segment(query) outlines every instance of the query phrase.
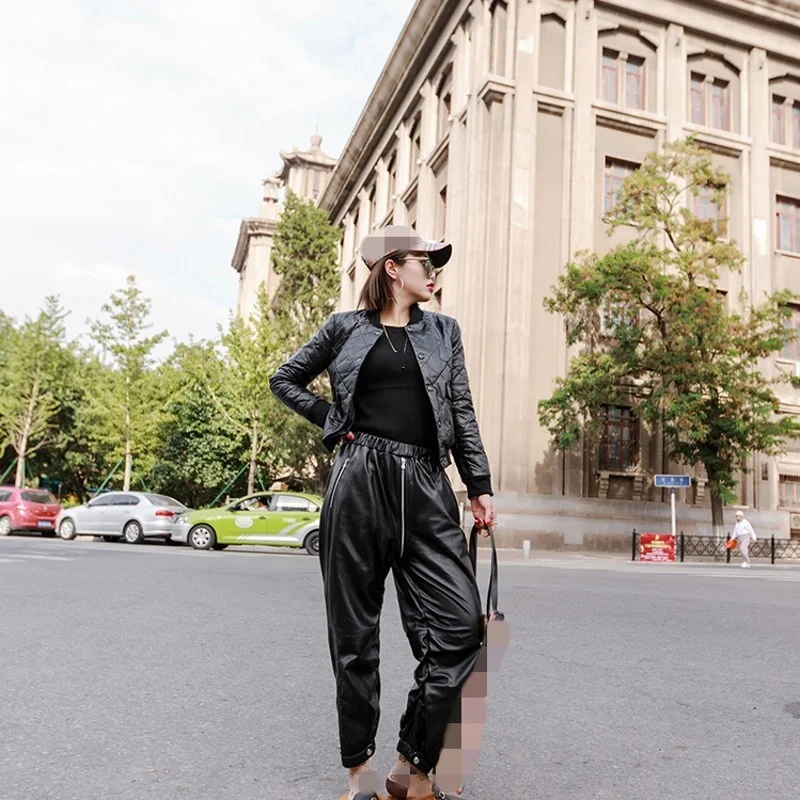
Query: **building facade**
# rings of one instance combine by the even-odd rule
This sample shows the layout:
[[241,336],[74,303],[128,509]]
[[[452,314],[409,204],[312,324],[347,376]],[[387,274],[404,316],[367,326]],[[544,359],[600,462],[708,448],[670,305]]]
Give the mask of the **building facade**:
[[[565,455],[555,452],[537,416],[537,402],[552,392],[556,378],[565,374],[570,359],[561,319],[546,313],[542,304],[563,267],[578,249],[604,251],[613,246],[601,218],[623,178],[664,142],[694,133],[733,178],[724,209],[698,197],[697,214],[729,216],[728,230],[747,256],[742,274],[726,276],[720,288],[735,305],[743,289],[752,299],[782,287],[800,292],[800,0],[418,0],[361,115],[320,201],[343,231],[341,247],[341,309],[353,308],[367,269],[357,257],[358,242],[371,230],[392,222],[414,224],[423,236],[452,241],[455,257],[440,274],[432,308],[457,317],[462,327],[475,402],[492,466],[504,536],[575,544],[664,524],[670,499],[652,487],[653,473],[688,470],[669,463],[661,437],[644,430],[629,407],[607,407],[602,436]],[[800,531],[800,445],[777,458],[750,455],[737,498],[759,529],[785,536]],[[710,514],[703,470],[695,468],[692,489],[680,498],[680,525],[686,532],[709,532]],[[794,370],[800,356],[795,345],[764,369]],[[782,397],[786,412],[800,412],[800,396],[787,386]]]
[[262,181],[263,191],[261,205],[258,216],[241,220],[240,230],[231,264],[239,275],[237,302],[237,316],[248,318],[255,309],[260,285],[265,284],[271,297],[277,288],[279,278],[272,269],[272,245],[274,235],[281,211],[281,191],[286,188],[303,198],[317,202],[325,189],[336,160],[326,155],[321,149],[322,137],[314,133],[309,150],[300,152],[296,147],[290,151],[279,151],[283,166],[274,175]]

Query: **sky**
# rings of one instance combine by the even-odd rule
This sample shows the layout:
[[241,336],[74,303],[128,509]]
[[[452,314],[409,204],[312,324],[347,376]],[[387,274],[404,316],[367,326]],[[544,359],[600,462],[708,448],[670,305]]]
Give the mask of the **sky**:
[[325,153],[338,158],[413,5],[413,0],[141,0],[28,0],[3,4],[0,13],[0,309],[18,319],[37,313],[46,295],[57,294],[70,312],[67,325],[70,338],[86,334],[86,318],[99,318],[104,300],[132,274],[152,301],[152,324],[178,341],[213,337],[236,303],[237,275],[230,265],[242,217],[256,216],[261,201],[261,180],[280,168],[279,149],[307,148],[318,119]]

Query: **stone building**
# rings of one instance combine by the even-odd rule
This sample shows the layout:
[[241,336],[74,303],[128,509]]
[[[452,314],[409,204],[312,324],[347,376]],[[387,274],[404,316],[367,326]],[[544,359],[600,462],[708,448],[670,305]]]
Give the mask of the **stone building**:
[[273,271],[271,259],[273,238],[281,210],[280,196],[282,189],[287,189],[304,198],[318,201],[325,188],[336,161],[321,150],[322,137],[317,134],[311,137],[311,148],[306,151],[299,151],[296,147],[290,151],[279,151],[283,164],[281,169],[272,176],[262,181],[263,191],[262,201],[258,216],[242,220],[231,266],[239,273],[237,305],[237,316],[248,317],[254,309],[261,284],[266,283],[268,292],[271,296],[277,287],[278,277]]
[[[729,215],[729,235],[739,242],[748,260],[742,274],[726,278],[720,288],[734,304],[743,288],[752,298],[781,287],[800,292],[800,0],[434,0],[418,0],[359,118],[320,202],[343,231],[341,250],[341,308],[353,308],[367,269],[357,257],[357,242],[372,229],[390,222],[414,224],[424,236],[453,241],[454,259],[439,275],[434,307],[457,317],[461,323],[478,415],[490,457],[505,536],[580,543],[595,537],[664,527],[669,498],[651,485],[654,472],[691,472],[693,487],[679,498],[679,526],[687,532],[709,532],[710,515],[703,471],[669,464],[660,435],[649,435],[627,407],[607,407],[602,437],[565,456],[554,452],[537,416],[537,401],[551,393],[555,377],[565,374],[569,356],[561,320],[544,312],[542,304],[564,264],[579,249],[605,250],[612,246],[600,217],[623,178],[660,144],[693,132],[734,179],[724,209],[700,196],[696,209],[702,216]],[[778,458],[750,455],[750,472],[742,476],[739,501],[762,533],[800,534],[800,446]],[[768,369],[795,369],[800,353],[791,346]],[[800,397],[788,388],[783,398],[786,412],[799,411]]]

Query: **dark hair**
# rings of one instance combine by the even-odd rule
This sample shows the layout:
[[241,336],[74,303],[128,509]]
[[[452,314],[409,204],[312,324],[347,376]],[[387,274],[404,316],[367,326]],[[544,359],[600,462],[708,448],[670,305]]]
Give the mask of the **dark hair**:
[[360,292],[358,306],[368,311],[383,311],[392,306],[394,302],[393,282],[385,268],[386,262],[392,260],[401,267],[411,251],[399,251],[387,255],[374,264]]

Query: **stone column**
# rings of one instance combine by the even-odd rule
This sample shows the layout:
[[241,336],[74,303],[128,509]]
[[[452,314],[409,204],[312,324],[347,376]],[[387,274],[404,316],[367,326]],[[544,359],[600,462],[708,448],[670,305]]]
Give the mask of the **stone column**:
[[382,157],[377,160],[376,169],[377,176],[376,179],[376,220],[373,221],[373,226],[378,226],[385,218],[389,210],[390,199],[387,195],[389,180],[388,168],[385,158]]
[[361,241],[369,232],[369,222],[370,202],[369,195],[365,187],[358,193],[359,207],[359,220],[358,229],[355,234],[355,240],[354,245],[356,269],[355,276],[356,292],[360,291],[369,271],[366,265],[358,255]]
[[341,286],[340,305],[339,310],[351,310],[352,302],[350,286],[350,279],[348,275],[348,270],[349,266],[352,262],[353,247],[355,239],[355,227],[353,221],[353,214],[349,211],[345,216],[342,223],[344,231],[340,269]]
[[480,421],[483,422],[484,381],[483,377],[486,361],[483,332],[487,300],[485,296],[484,273],[486,269],[485,257],[488,203],[488,149],[487,145],[489,113],[483,100],[478,97],[478,91],[487,77],[489,44],[488,15],[485,0],[475,0],[470,10],[473,15],[472,42],[471,87],[465,136],[465,145],[467,152],[467,172],[464,196],[464,214],[466,221],[463,277],[460,287],[462,307],[465,313],[460,318],[468,370],[470,375],[473,398]]
[[429,80],[424,83],[420,91],[422,102],[421,136],[420,157],[423,162],[419,170],[417,194],[417,231],[425,238],[431,238],[434,232],[435,200],[434,196],[435,192],[434,177],[427,159],[436,146],[437,122],[437,98],[432,84]]
[[660,61],[664,62],[666,82],[663,113],[667,116],[666,138],[669,142],[682,137],[684,132],[684,124],[687,117],[687,66],[686,39],[683,28],[679,25],[671,24],[667,30],[665,51]]
[[405,122],[401,122],[398,126],[396,133],[397,141],[397,167],[395,191],[399,198],[410,182],[411,165],[410,162],[410,141],[408,127]]
[[539,15],[535,6],[529,3],[518,6],[515,42],[519,43],[515,52],[515,95],[505,100],[514,105],[510,166],[509,236],[507,253],[508,277],[507,308],[505,318],[502,423],[500,466],[497,482],[505,491],[525,492],[530,460],[538,455],[529,451],[527,433],[536,423],[536,409],[531,407],[530,376],[531,349],[542,346],[532,338],[532,298],[536,276],[533,254],[535,182],[536,103],[533,95],[538,49],[526,46],[526,42],[534,41]]
[[[747,85],[742,87],[749,97],[747,123],[752,143],[748,161],[749,177],[750,195],[745,199],[742,240],[750,243],[749,252],[744,248],[746,258],[742,284],[754,302],[760,302],[764,295],[774,290],[772,275],[772,194],[769,157],[771,106],[767,54],[763,49],[754,48],[749,55]],[[777,509],[778,495],[778,477],[776,468],[769,468],[769,482],[766,494],[761,491],[761,464],[767,459],[757,453],[752,459],[753,507],[760,509]],[[761,361],[761,369],[768,375],[773,375],[775,367],[772,358]]]
[[585,248],[592,248],[595,222],[594,207],[594,191],[587,191],[587,187],[593,187],[595,183],[595,144],[596,134],[592,106],[597,93],[597,26],[593,0],[578,0],[576,6],[576,52],[574,93],[575,103],[572,150],[571,215],[570,253]]

